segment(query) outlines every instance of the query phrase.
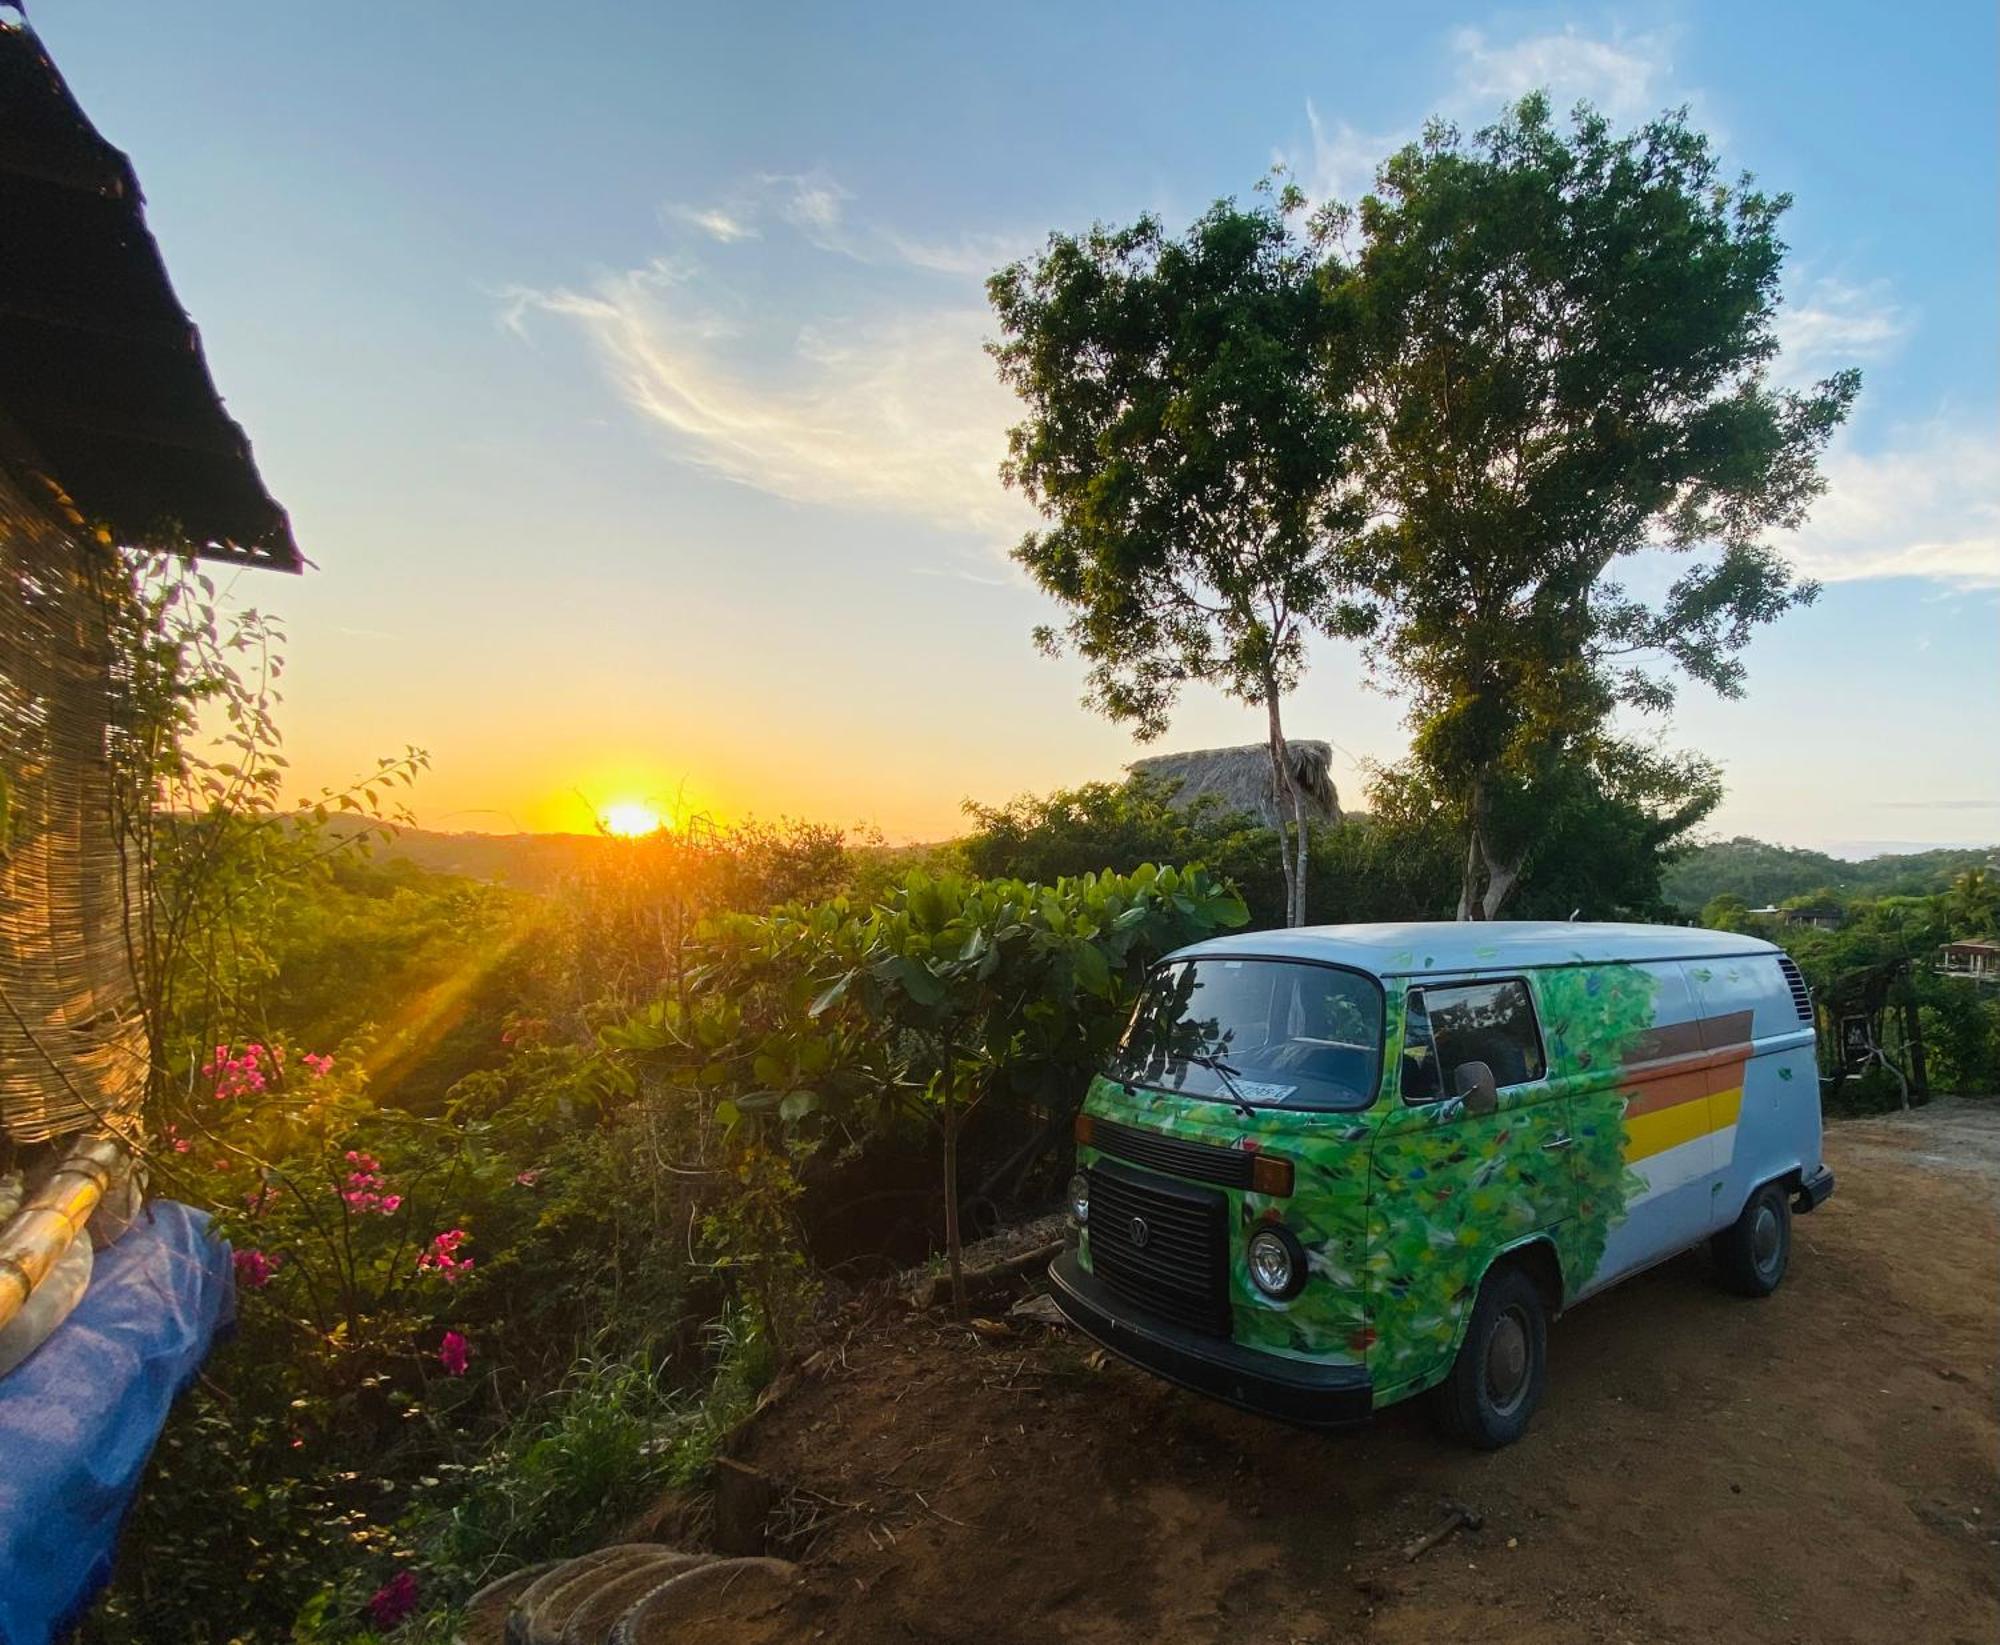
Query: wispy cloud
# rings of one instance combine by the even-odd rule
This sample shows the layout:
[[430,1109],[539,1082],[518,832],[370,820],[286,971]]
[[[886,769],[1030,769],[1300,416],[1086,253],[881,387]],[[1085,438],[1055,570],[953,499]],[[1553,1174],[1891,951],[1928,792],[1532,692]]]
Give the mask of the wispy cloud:
[[762,188],[775,194],[778,215],[824,249],[848,250],[845,217],[849,193],[825,172],[816,171],[797,174],[765,174],[757,180]]
[[1536,91],[1548,91],[1557,112],[1565,112],[1581,99],[1590,102],[1615,121],[1628,122],[1656,114],[1673,97],[1666,86],[1672,70],[1671,40],[1658,32],[1598,38],[1570,26],[1558,31],[1528,36],[1501,43],[1476,28],[1460,28],[1449,39],[1455,61],[1451,111],[1485,120],[1501,105]]
[[662,207],[662,217],[668,221],[686,223],[700,230],[710,238],[724,245],[758,237],[758,230],[739,209],[716,207],[701,208],[683,204],[670,203]]
[[800,503],[882,511],[995,540],[1015,536],[1027,521],[1025,505],[1003,489],[997,476],[1012,405],[980,348],[990,320],[982,307],[952,306],[871,318],[823,321],[795,331],[786,344],[757,364],[730,344],[744,337],[734,316],[718,309],[725,297],[698,274],[670,264],[654,264],[572,288],[511,292],[509,315],[518,330],[539,314],[575,327],[587,338],[629,406],[665,433],[676,456],[742,484]]
[[2000,810],[2000,798],[1975,799],[1878,800],[1871,803],[1880,808],[1926,810]]
[[1892,353],[1911,331],[1914,317],[1896,300],[1886,280],[1857,285],[1832,276],[1794,281],[1778,314],[1777,331],[1781,349],[1780,375],[1788,380],[1808,380],[1839,368],[1879,361]]
[[984,278],[1005,265],[1034,253],[1040,242],[1036,235],[1024,233],[986,233],[961,235],[957,240],[928,241],[885,230],[880,241],[896,259],[911,267],[939,274]]
[[1411,140],[1415,129],[1384,135],[1365,134],[1344,119],[1326,120],[1312,99],[1306,103],[1310,147],[1303,153],[1278,149],[1273,157],[1293,174],[1307,194],[1315,201],[1355,202],[1372,187],[1375,173],[1382,160]]
[[[1482,30],[1461,27],[1448,37],[1445,81],[1431,110],[1466,127],[1482,126],[1497,117],[1504,106],[1534,91],[1547,91],[1559,115],[1586,100],[1622,124],[1647,118],[1672,103],[1701,101],[1697,92],[1673,89],[1671,40],[1659,32],[1597,38],[1571,27],[1498,43]],[[1343,118],[1328,118],[1310,98],[1306,105],[1308,145],[1273,151],[1313,200],[1355,201],[1371,187],[1380,161],[1418,136],[1424,111],[1415,110],[1405,126],[1380,132],[1361,129]]]
[[1829,490],[1815,505],[1809,525],[1785,546],[1803,571],[1828,583],[1886,577],[1922,577],[1962,589],[2000,589],[2000,428],[1942,419],[1897,431],[1885,449],[1863,453],[1847,441],[1836,445],[1824,464]]
[[[1013,539],[1032,520],[1027,506],[997,481],[1006,428],[1019,414],[980,347],[993,327],[976,282],[995,267],[1033,250],[1039,236],[993,230],[929,236],[879,221],[824,169],[753,176],[709,205],[663,207],[662,220],[711,244],[566,287],[505,293],[501,320],[526,338],[539,320],[582,334],[628,406],[658,428],[675,458],[798,503],[909,517],[990,545]],[[1896,430],[1867,449],[1845,434],[1826,460],[1829,488],[1806,529],[1785,545],[1805,571],[1829,582],[1913,575],[1955,591],[2000,589],[2000,431],[1943,420]],[[1593,35],[1572,27],[1509,39],[1468,28],[1449,36],[1440,86],[1429,106],[1467,124],[1491,118],[1505,101],[1545,87],[1561,109],[1586,98],[1623,123],[1701,96],[1675,79],[1670,38],[1661,33]],[[1792,282],[1780,319],[1780,377],[1792,382],[1889,357],[1914,326],[1890,286],[1810,272]],[[1380,160],[1416,133],[1419,106],[1401,131],[1363,130],[1308,101],[1304,145],[1277,152],[1315,197],[1353,200],[1369,186]],[[757,239],[793,273],[816,253],[848,264],[839,301],[801,297],[788,309],[739,301],[736,288],[706,265],[716,249]],[[991,562],[942,573],[979,578]]]

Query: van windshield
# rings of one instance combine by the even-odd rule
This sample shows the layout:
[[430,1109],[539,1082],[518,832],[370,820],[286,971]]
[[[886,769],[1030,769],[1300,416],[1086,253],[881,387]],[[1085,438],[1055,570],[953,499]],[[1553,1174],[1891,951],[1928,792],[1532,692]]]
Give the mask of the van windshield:
[[1383,1018],[1382,992],[1377,981],[1362,974],[1311,963],[1247,958],[1208,957],[1168,963],[1153,974],[1110,1066],[1111,1077],[1136,1085],[1208,1100],[1241,1100],[1255,1106],[1316,1110],[1350,1110],[1368,1107],[1377,1089]]

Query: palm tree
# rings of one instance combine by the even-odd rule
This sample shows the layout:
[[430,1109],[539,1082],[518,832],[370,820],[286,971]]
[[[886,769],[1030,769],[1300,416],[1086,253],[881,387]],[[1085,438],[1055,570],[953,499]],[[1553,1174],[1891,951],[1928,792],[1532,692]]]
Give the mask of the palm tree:
[[1961,873],[1954,882],[1947,900],[1950,922],[1955,933],[1970,936],[1992,932],[2000,915],[2000,885],[1996,885],[1992,871],[1986,868],[1970,868]]

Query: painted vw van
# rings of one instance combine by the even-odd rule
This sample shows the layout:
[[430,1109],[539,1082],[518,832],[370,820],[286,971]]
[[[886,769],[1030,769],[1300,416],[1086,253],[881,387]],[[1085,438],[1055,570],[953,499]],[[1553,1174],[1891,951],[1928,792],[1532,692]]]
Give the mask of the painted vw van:
[[1495,922],[1340,926],[1230,935],[1176,952],[1155,968],[1124,1037],[1077,1116],[1078,1170],[1068,1189],[1076,1240],[1050,1268],[1056,1300],[1070,1321],[1107,1347],[1159,1375],[1230,1403],[1312,1427],[1337,1427],[1429,1390],[1448,1429],[1485,1448],[1521,1434],[1544,1390],[1547,1320],[1617,1281],[1706,1240],[1724,1283],[1751,1297],[1774,1291],[1790,1261],[1790,1218],[1827,1198],[1810,996],[1794,964],[1770,943],[1730,933],[1648,925]]

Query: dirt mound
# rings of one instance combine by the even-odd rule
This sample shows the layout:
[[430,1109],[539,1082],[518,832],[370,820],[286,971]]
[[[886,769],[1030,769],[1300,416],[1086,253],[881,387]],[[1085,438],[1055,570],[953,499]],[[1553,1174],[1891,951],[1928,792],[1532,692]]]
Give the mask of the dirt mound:
[[[1552,1328],[1549,1398],[1525,1440],[1501,1453],[1471,1454],[1436,1439],[1419,1408],[1401,1407],[1352,1436],[1307,1435],[1183,1394],[1037,1323],[972,1333],[924,1316],[861,1331],[759,1420],[741,1454],[780,1481],[777,1552],[810,1559],[787,1610],[792,1636],[842,1642],[1177,1641],[1711,1641],[1989,1642],[1999,1618],[2000,1447],[1993,1398],[2000,1302],[2000,1233],[1987,1183],[1870,1146],[1844,1158],[1837,1130],[1828,1141],[1841,1189],[1797,1228],[1793,1272],[1777,1297],[1754,1304],[1721,1293],[1701,1256],[1681,1258],[1579,1309]],[[1445,1500],[1466,1502],[1484,1516],[1409,1564],[1402,1550],[1438,1521]],[[752,1637],[786,1637],[766,1608]]]

